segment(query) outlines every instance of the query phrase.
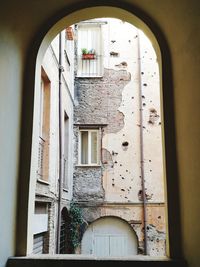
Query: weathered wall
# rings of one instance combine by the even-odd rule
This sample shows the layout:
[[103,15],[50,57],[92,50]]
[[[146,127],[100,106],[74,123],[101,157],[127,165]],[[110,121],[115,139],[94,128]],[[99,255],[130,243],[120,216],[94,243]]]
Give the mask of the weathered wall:
[[[104,65],[104,73],[102,78],[90,78],[76,77],[75,86],[77,93],[77,103],[74,114],[75,126],[75,156],[76,154],[74,177],[74,199],[79,202],[94,203],[98,201],[109,203],[115,203],[108,214],[118,216],[118,203],[134,203],[132,208],[124,206],[130,213],[133,221],[143,221],[142,204],[138,209],[136,219],[132,214],[136,204],[142,203],[142,194],[141,153],[143,153],[144,175],[147,203],[158,203],[157,216],[163,217],[165,223],[164,208],[164,181],[162,152],[161,128],[160,107],[160,91],[159,72],[156,55],[150,42],[146,36],[136,28],[123,21],[107,18],[108,23],[102,26]],[[97,167],[78,166],[78,124],[107,124],[102,129],[102,135],[101,166]],[[154,217],[153,207],[148,206],[147,216],[152,216],[151,223],[147,219],[148,229],[148,245],[150,255],[165,255],[166,226],[164,222],[162,232],[159,236],[157,225],[158,221]],[[104,213],[99,205],[98,211],[88,209],[89,217],[95,217],[97,213]],[[138,234],[140,247],[139,251],[142,252],[143,238],[142,225]],[[126,211],[119,213],[123,219],[126,215]],[[144,141],[141,149],[141,133]],[[133,228],[137,226],[133,222]],[[161,203],[162,208],[158,208]]]

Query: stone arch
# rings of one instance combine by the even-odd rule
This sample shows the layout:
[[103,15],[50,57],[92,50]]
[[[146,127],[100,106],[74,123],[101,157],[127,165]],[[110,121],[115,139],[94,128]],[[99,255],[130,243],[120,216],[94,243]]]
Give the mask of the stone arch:
[[[131,5],[120,2],[116,3],[112,1],[100,1],[96,7],[89,0],[80,6],[72,6],[67,10],[62,10],[43,24],[34,37],[28,52],[27,50],[26,67],[27,67],[24,76],[22,115],[22,131],[21,135],[26,137],[26,141],[21,145],[20,160],[19,184],[24,186],[19,186],[18,198],[17,233],[24,233],[21,235],[17,234],[18,246],[17,244],[16,255],[24,255],[29,254],[32,242],[31,236],[32,230],[31,222],[34,208],[33,204],[35,184],[34,178],[32,174],[34,162],[31,162],[31,143],[34,138],[34,131],[32,131],[33,120],[34,88],[38,86],[37,82],[39,74],[39,66],[45,51],[51,41],[56,35],[60,31],[65,27],[81,20],[97,17],[108,16],[123,19],[142,29],[151,40],[157,53],[160,68],[161,84],[161,96],[166,99],[166,104],[161,100],[161,105],[165,112],[165,128],[173,129],[165,139],[166,151],[166,163],[167,177],[177,172],[175,146],[173,150],[171,144],[175,144],[174,123],[169,114],[167,104],[170,104],[170,111],[173,112],[173,103],[169,103],[173,98],[170,55],[166,40],[159,28],[154,22],[146,13]],[[171,224],[174,225],[173,212],[177,212],[178,206],[173,205],[174,201],[173,195],[177,188],[177,182],[173,180],[173,187],[172,181],[168,180],[168,187],[173,188],[173,192],[168,192],[168,202],[172,202],[172,207],[168,205],[171,210],[168,215],[172,214],[170,218]],[[179,235],[180,230],[175,228],[170,230],[170,236],[174,234]],[[176,246],[179,247],[178,242],[176,242]],[[171,251],[175,250],[171,246]],[[177,200],[179,199],[176,192]],[[161,64],[165,61],[165,65]],[[170,149],[167,149],[168,144]]]
[[83,235],[81,243],[81,254],[92,254],[98,257],[102,257],[109,256],[113,257],[137,255],[138,251],[138,240],[137,236],[135,232],[131,227],[128,222],[121,218],[116,216],[103,216],[94,221],[88,226]]

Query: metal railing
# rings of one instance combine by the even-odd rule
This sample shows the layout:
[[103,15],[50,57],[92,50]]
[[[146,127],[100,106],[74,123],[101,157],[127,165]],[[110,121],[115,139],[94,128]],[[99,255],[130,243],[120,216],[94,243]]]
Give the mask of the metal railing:
[[39,179],[43,179],[44,171],[44,156],[45,140],[43,138],[39,137],[39,141],[38,156],[38,167],[37,174]]
[[99,55],[95,55],[93,56],[84,57],[82,56],[78,56],[78,69],[77,76],[80,77],[98,77],[103,75],[103,56]]

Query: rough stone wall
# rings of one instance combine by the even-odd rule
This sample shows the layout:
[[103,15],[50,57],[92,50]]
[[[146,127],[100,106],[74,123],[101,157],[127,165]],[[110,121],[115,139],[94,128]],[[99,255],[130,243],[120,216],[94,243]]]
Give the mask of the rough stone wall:
[[131,79],[130,74],[126,70],[122,70],[104,69],[104,74],[102,78],[94,78],[90,79],[86,78],[76,78],[75,82],[78,96],[78,104],[75,108],[74,113],[74,119],[75,123],[86,124],[98,123],[99,124],[109,124],[105,129],[105,133],[112,132],[117,132],[123,127],[124,123],[124,117],[123,113],[118,110],[122,100],[122,92],[125,86]]
[[[122,92],[125,86],[130,80],[130,74],[125,70],[116,71],[116,70],[105,69],[103,77],[90,79],[84,78],[76,78],[76,90],[78,90],[78,104],[75,108],[74,113],[74,119],[76,124],[108,124],[103,130],[103,135],[110,132],[117,132],[124,126],[124,114],[118,110],[122,100]],[[74,176],[73,179],[74,183],[73,194],[75,200],[96,201],[103,201],[105,196],[103,187],[102,174],[103,170],[102,167],[98,167],[86,166],[82,167],[78,166],[78,127],[74,126],[75,148]],[[105,150],[103,150],[101,154],[105,155]]]

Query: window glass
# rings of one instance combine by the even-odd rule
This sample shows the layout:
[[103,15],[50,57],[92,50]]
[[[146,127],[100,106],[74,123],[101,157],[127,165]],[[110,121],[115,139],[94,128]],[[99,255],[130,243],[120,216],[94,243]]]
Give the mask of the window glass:
[[82,131],[81,134],[81,164],[88,164],[88,131]]
[[97,132],[91,132],[91,163],[93,164],[97,164]]

